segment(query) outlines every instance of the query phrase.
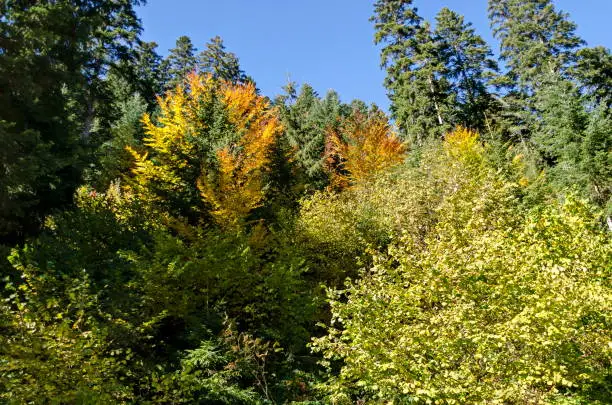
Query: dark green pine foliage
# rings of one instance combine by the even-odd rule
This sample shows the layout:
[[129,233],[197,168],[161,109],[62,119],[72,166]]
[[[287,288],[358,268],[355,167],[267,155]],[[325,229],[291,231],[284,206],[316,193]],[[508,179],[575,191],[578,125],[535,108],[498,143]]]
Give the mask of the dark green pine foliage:
[[601,46],[596,47],[580,49],[577,53],[578,60],[576,65],[572,70],[572,74],[581,84],[583,92],[587,95],[593,98],[596,103],[606,105],[608,109],[612,108],[612,55],[609,49]]
[[325,169],[325,159],[326,135],[330,130],[337,129],[340,123],[340,118],[347,115],[350,108],[341,103],[336,92],[330,90],[322,100],[310,85],[304,83],[298,95],[294,82],[285,87],[286,95],[280,97],[275,101],[280,108],[281,119],[286,130],[286,139],[293,153],[295,161],[301,173],[307,190],[324,188],[329,182],[328,174]]
[[606,207],[609,215],[612,211],[611,199],[612,193],[612,121],[608,107],[603,103],[586,107],[576,84],[557,75],[549,75],[535,96],[535,105],[539,118],[532,140],[548,165],[552,183],[560,189],[577,186],[582,195],[588,196],[602,207]]
[[497,63],[493,60],[490,48],[482,38],[476,34],[471,23],[464,22],[464,17],[444,7],[436,17],[436,27],[434,35],[439,48],[440,55],[446,66],[446,78],[449,80],[456,105],[453,117],[453,124],[475,129],[482,133],[488,132],[490,129],[489,114],[495,103],[488,86],[493,74],[497,71]]
[[128,173],[133,164],[133,158],[125,148],[129,146],[137,150],[141,148],[144,135],[141,119],[145,112],[154,113],[158,105],[156,96],[163,95],[167,73],[164,68],[163,61],[156,51],[157,44],[153,42],[140,42],[135,49],[133,57],[112,67],[103,82],[109,95],[106,110],[111,118],[107,130],[107,135],[103,140],[96,152],[96,164],[85,170],[84,179],[97,190],[105,190],[112,181],[117,179]]
[[488,8],[490,20],[494,35],[500,42],[500,58],[505,63],[507,70],[506,79],[516,84],[518,90],[528,95],[532,95],[541,81],[543,74],[565,74],[574,63],[576,58],[575,52],[584,42],[575,34],[576,26],[570,19],[567,13],[556,10],[551,0],[490,0]]
[[80,178],[82,168],[88,163],[89,151],[100,140],[99,136],[109,124],[105,107],[109,96],[103,80],[110,67],[122,60],[129,59],[140,28],[133,6],[141,2],[131,0],[105,1],[64,1],[3,2],[0,9],[0,141],[3,146],[0,152],[0,244],[12,244],[22,241],[24,237],[37,231],[47,213],[70,202],[74,189]]
[[538,149],[543,155],[546,161],[552,165],[558,165],[562,162],[561,166],[567,168],[572,160],[575,167],[579,156],[579,145],[586,123],[587,115],[576,87],[573,83],[555,74],[549,74],[536,94],[534,103],[540,117],[537,123],[537,128],[532,139]]
[[196,70],[198,61],[196,55],[197,48],[194,47],[190,38],[186,36],[181,36],[176,41],[175,47],[171,49],[168,56],[164,61],[162,69],[167,71],[168,80],[165,87],[168,89],[174,88],[177,84],[182,84],[186,75]]
[[162,95],[168,78],[168,73],[163,63],[162,57],[157,53],[156,49],[158,45],[154,42],[141,42],[136,49],[136,57],[133,66],[133,70],[134,78],[129,82],[134,83],[136,93],[140,94],[147,102],[151,109],[157,104],[156,99],[156,95]]
[[221,37],[215,36],[206,44],[206,48],[198,55],[198,64],[199,72],[211,74],[215,78],[225,80],[234,83],[244,82],[247,81],[247,77],[240,67],[239,60],[235,54],[227,51]]
[[435,39],[429,22],[424,22],[416,35],[417,45],[417,52],[413,61],[415,68],[408,79],[410,84],[404,88],[403,97],[404,106],[408,111],[409,120],[412,124],[412,138],[421,139],[432,136],[441,137],[450,130],[455,119],[454,114],[454,107],[457,102],[448,79],[448,70],[439,45]]
[[609,230],[612,231],[612,114],[610,114],[610,108],[604,103],[598,105],[589,115],[589,118],[582,143],[580,153],[581,169],[585,176],[590,188],[590,193],[593,199],[601,206],[605,209]]
[[441,61],[438,48],[434,40],[429,24],[423,22],[411,0],[380,0],[375,3],[375,13],[372,19],[375,29],[375,43],[382,45],[381,58],[381,66],[387,70],[385,83],[391,103],[391,112],[402,132],[403,136],[419,143],[429,136],[441,136],[449,127],[449,120],[453,102],[449,89],[449,84],[445,77],[445,66]]
[[576,25],[568,19],[568,14],[556,10],[551,0],[490,0],[488,8],[491,25],[495,38],[500,41],[500,59],[505,64],[506,72],[495,79],[495,84],[506,91],[502,101],[502,110],[497,118],[505,138],[515,141],[529,139],[536,125],[534,113],[533,96],[541,86],[547,75],[558,74],[565,76],[575,61],[575,50],[584,43],[575,33]]
[[149,106],[146,100],[139,93],[135,93],[115,104],[120,113],[119,118],[115,121],[111,127],[111,138],[100,146],[98,150],[98,168],[90,177],[90,183],[96,190],[105,190],[112,182],[117,180],[128,174],[133,165],[133,157],[126,149],[128,146],[136,150],[141,149],[144,136],[144,132],[142,124],[142,117],[146,113]]

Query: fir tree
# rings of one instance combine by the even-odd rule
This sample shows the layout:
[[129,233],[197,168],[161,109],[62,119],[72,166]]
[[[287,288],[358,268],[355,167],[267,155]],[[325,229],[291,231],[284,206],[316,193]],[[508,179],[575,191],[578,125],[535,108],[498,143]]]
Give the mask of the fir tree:
[[206,45],[206,49],[201,52],[198,57],[198,67],[200,72],[210,74],[215,78],[235,83],[246,82],[246,76],[240,67],[238,59],[234,53],[226,51],[225,46],[221,37],[217,36],[209,41]]
[[287,94],[279,98],[276,102],[280,107],[280,116],[286,132],[286,139],[293,152],[297,166],[302,174],[306,189],[319,189],[325,187],[330,180],[324,167],[326,142],[326,135],[327,131],[339,128],[341,118],[347,115],[349,107],[341,103],[336,92],[330,90],[322,100],[310,85],[304,83],[298,95],[293,82],[285,88]]
[[0,155],[0,243],[12,244],[35,232],[50,211],[69,203],[82,171],[89,159],[88,153],[102,138],[101,128],[110,125],[106,110],[109,96],[104,80],[109,69],[120,62],[131,58],[134,44],[140,31],[140,25],[133,8],[139,1],[123,0],[113,1],[86,1],[4,2],[1,7],[0,30],[0,126],[0,142],[4,146]]
[[196,70],[197,66],[197,58],[195,54],[197,50],[193,45],[191,39],[186,36],[181,36],[176,40],[176,44],[174,48],[170,50],[168,57],[164,60],[164,69],[167,69],[169,81],[166,84],[166,88],[170,89],[179,84],[182,84],[188,74]]
[[375,29],[375,43],[382,45],[381,64],[387,71],[385,82],[391,102],[391,111],[404,136],[410,138],[418,143],[427,137],[434,135],[441,136],[449,126],[452,101],[448,84],[444,77],[446,68],[441,61],[438,48],[434,40],[430,25],[419,16],[411,0],[380,0],[375,3],[375,14],[373,18]]
[[495,37],[500,41],[500,57],[507,67],[506,79],[505,84],[512,88],[516,85],[517,89],[521,92],[530,95],[534,93],[544,73],[555,73],[564,74],[575,61],[575,50],[584,43],[575,33],[576,25],[571,21],[566,13],[556,10],[551,0],[489,0],[489,16]]
[[580,82],[583,92],[594,99],[595,103],[607,105],[608,109],[612,108],[612,55],[609,49],[599,46],[597,47],[580,49],[577,53],[578,60],[576,65],[572,71],[572,75]]
[[487,112],[492,108],[493,98],[488,89],[489,80],[493,72],[497,71],[497,63],[491,58],[492,53],[489,47],[483,39],[475,33],[471,23],[464,22],[464,17],[444,7],[436,17],[436,27],[434,35],[439,48],[441,57],[446,66],[446,75],[450,83],[456,104],[455,111],[454,124],[483,131],[487,128]]

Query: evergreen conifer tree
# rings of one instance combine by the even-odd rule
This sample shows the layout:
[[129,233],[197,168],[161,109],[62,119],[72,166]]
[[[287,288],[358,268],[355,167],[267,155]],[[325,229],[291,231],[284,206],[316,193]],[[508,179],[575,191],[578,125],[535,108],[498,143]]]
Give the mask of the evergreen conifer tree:
[[494,101],[488,89],[489,80],[493,73],[497,71],[497,64],[492,58],[492,53],[489,47],[481,37],[475,33],[471,23],[465,23],[464,17],[444,7],[436,16],[436,27],[434,35],[439,48],[440,55],[446,66],[446,75],[450,83],[455,102],[454,124],[475,129],[483,132],[487,129],[487,112],[493,107]]
[[234,53],[226,51],[225,46],[221,37],[215,35],[206,45],[206,49],[201,52],[198,57],[198,65],[200,73],[209,73],[215,78],[234,83],[245,82],[247,77],[240,67],[239,61],[237,57]]
[[196,70],[197,66],[197,58],[195,54],[197,50],[194,46],[190,38],[186,36],[181,36],[176,41],[175,47],[171,49],[168,56],[164,62],[164,69],[167,69],[169,81],[166,84],[166,88],[171,89],[182,83],[188,74]]

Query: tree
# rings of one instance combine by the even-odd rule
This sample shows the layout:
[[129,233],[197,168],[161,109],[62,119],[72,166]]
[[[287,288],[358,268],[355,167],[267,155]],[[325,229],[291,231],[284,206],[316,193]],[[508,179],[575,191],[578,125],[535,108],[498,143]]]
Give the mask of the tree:
[[327,154],[328,170],[332,170],[332,183],[341,187],[351,184],[359,184],[371,179],[375,175],[400,163],[404,160],[405,145],[400,141],[392,131],[386,116],[380,110],[374,109],[366,114],[356,109],[351,116],[343,120],[338,131],[331,130],[328,134],[328,149]]
[[454,115],[453,124],[462,126],[482,131],[487,128],[487,112],[491,110],[494,103],[493,98],[488,89],[489,81],[493,73],[497,71],[497,63],[491,58],[492,53],[489,47],[483,39],[475,33],[471,23],[464,23],[464,17],[444,7],[436,16],[436,28],[434,34],[435,41],[440,49],[440,56],[446,66],[446,76],[450,83],[456,105]]
[[150,210],[153,220],[166,219],[179,219],[195,224],[211,216],[222,226],[236,226],[252,211],[262,203],[265,190],[265,179],[271,149],[282,128],[274,110],[269,108],[267,100],[257,95],[253,84],[234,84],[216,81],[209,75],[199,75],[192,73],[186,78],[186,87],[179,86],[160,101],[160,113],[154,122],[149,113],[144,116],[145,134],[144,143],[146,147],[141,150],[130,149],[135,161],[134,176],[130,181],[129,190]]
[[586,48],[580,49],[577,53],[577,62],[572,71],[572,76],[577,78],[581,84],[584,93],[592,97],[597,104],[602,104],[607,105],[608,109],[612,108],[612,55],[609,49],[600,46],[592,48]]
[[178,85],[183,83],[184,78],[189,74],[195,71],[197,67],[197,58],[195,53],[198,49],[194,47],[190,38],[186,36],[181,36],[176,41],[175,47],[171,49],[166,59],[164,60],[165,64],[164,69],[167,69],[169,81],[166,83],[167,89],[173,89]]
[[36,232],[46,215],[52,210],[69,204],[83,168],[88,160],[87,151],[104,137],[104,129],[108,124],[103,101],[107,96],[103,78],[109,69],[120,61],[128,59],[141,28],[133,7],[141,2],[135,0],[105,1],[64,1],[48,2],[4,2],[2,7],[0,52],[0,139],[4,147],[0,160],[0,243],[13,244]]
[[155,104],[156,96],[163,94],[166,81],[168,80],[162,57],[156,51],[157,43],[153,42],[141,42],[136,49],[136,61],[134,68],[132,81],[136,83],[135,92],[139,93],[150,106]]
[[247,78],[244,72],[241,70],[238,59],[234,53],[226,51],[223,41],[220,36],[214,36],[206,45],[206,49],[201,52],[198,57],[198,68],[200,73],[207,74],[211,74],[214,78],[234,83],[246,82]]
[[270,152],[282,130],[276,111],[270,110],[267,100],[257,94],[253,82],[242,85],[232,85],[227,82],[220,90],[223,102],[227,107],[230,122],[241,136],[235,144],[228,145],[216,151],[218,166],[211,182],[211,173],[204,173],[197,184],[201,194],[213,207],[212,214],[219,223],[225,226],[239,226],[252,210],[262,205],[265,191],[265,173],[270,163]]
[[529,140],[537,124],[534,112],[533,97],[549,75],[560,75],[566,78],[576,59],[575,50],[584,43],[575,33],[576,25],[570,21],[567,14],[556,10],[551,0],[512,0],[494,1],[490,0],[488,8],[490,22],[495,37],[500,43],[500,60],[505,63],[506,72],[495,79],[494,83],[505,91],[497,119],[500,123],[505,138],[510,138],[513,142]]
[[588,197],[602,207],[609,207],[611,194],[612,174],[609,168],[612,161],[612,153],[610,149],[612,142],[611,119],[605,102],[594,106],[585,105],[576,84],[568,80],[553,75],[548,77],[536,94],[535,105],[540,117],[532,139],[539,153],[544,157],[552,184],[562,192],[570,187],[578,188],[583,196]]
[[[380,193],[405,197],[404,205],[419,213],[415,229],[408,220],[389,249],[375,255],[374,264],[339,290],[329,291],[332,316],[327,336],[315,339],[314,348],[323,354],[322,363],[335,371],[324,385],[329,395],[326,402],[335,403],[371,402],[476,404],[502,402],[521,404],[555,403],[564,399],[577,402],[604,403],[610,392],[609,369],[610,354],[607,311],[612,299],[609,283],[612,245],[609,238],[599,225],[600,215],[585,202],[570,197],[563,203],[549,201],[547,205],[526,213],[517,197],[517,185],[503,179],[487,161],[484,149],[474,132],[459,130],[450,134],[416,170],[423,173],[376,192],[371,200],[376,201]],[[422,193],[407,194],[402,191],[406,188],[437,190],[435,199],[421,200]],[[416,209],[425,202],[424,211]]]
[[381,53],[381,66],[387,69],[387,76],[385,82],[392,103],[391,112],[401,130],[404,137],[408,137],[419,143],[431,136],[441,136],[449,127],[453,100],[449,90],[444,63],[440,59],[439,50],[434,41],[430,26],[418,14],[411,0],[380,0],[375,3],[375,14],[372,20],[375,24],[375,43],[383,45]]
[[285,137],[301,174],[306,190],[321,189],[329,184],[329,174],[325,169],[326,134],[332,130],[338,130],[342,119],[349,114],[350,108],[346,105],[340,102],[338,94],[330,90],[322,99],[309,84],[303,84],[298,95],[292,82],[285,89],[287,94],[278,98],[275,103],[279,106],[280,117],[285,131]]
[[574,63],[576,59],[575,50],[584,43],[575,33],[576,25],[570,21],[567,14],[556,10],[551,0],[505,0],[499,1],[491,0],[488,7],[490,20],[494,35],[500,42],[500,57],[507,67],[506,84],[524,94],[528,96],[535,93],[544,73],[566,74],[568,70]]

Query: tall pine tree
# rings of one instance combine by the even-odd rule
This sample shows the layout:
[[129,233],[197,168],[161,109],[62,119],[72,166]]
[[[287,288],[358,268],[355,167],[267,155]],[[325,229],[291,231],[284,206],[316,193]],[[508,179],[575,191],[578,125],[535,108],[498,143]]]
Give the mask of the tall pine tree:
[[488,130],[488,119],[487,112],[493,108],[494,102],[493,98],[489,91],[489,81],[497,68],[497,64],[492,58],[492,53],[489,47],[481,37],[475,33],[471,23],[465,23],[464,17],[444,7],[436,16],[436,28],[434,34],[441,58],[446,66],[446,76],[450,83],[455,102],[454,124],[478,130],[482,133]]
[[569,18],[568,14],[557,10],[554,6],[552,0],[489,0],[489,16],[494,35],[500,42],[500,58],[505,63],[507,70],[505,83],[512,88],[516,82],[517,90],[531,96],[535,91],[544,74],[556,73],[563,74],[572,66],[576,59],[575,52],[584,42],[575,34],[576,26]]
[[176,87],[176,85],[183,83],[188,74],[196,70],[197,66],[197,59],[196,54],[197,48],[195,48],[190,38],[186,36],[181,36],[176,41],[175,47],[171,49],[169,55],[164,61],[164,69],[167,69],[169,81],[165,84],[167,89],[171,89]]
[[245,74],[240,67],[239,60],[235,54],[227,51],[221,37],[215,35],[206,45],[206,49],[201,52],[198,57],[198,67],[200,72],[211,74],[214,78],[236,83],[245,82],[247,78]]
[[24,237],[35,232],[49,212],[71,202],[73,192],[90,157],[87,151],[99,142],[98,129],[108,123],[105,111],[109,94],[104,82],[107,72],[121,61],[130,59],[141,27],[133,6],[141,3],[137,0],[97,1],[63,1],[3,2],[1,7],[0,32],[0,142],[3,146],[0,156],[0,244],[11,244],[22,241]]
[[385,82],[391,102],[391,112],[402,132],[403,136],[417,143],[431,136],[441,136],[449,127],[453,101],[449,89],[449,82],[445,79],[446,67],[442,61],[429,24],[423,21],[412,4],[412,0],[380,0],[375,3],[375,14],[372,18],[375,29],[375,43],[382,45],[381,56],[381,66],[387,70]]

